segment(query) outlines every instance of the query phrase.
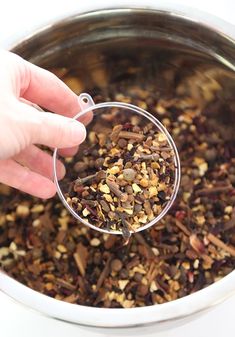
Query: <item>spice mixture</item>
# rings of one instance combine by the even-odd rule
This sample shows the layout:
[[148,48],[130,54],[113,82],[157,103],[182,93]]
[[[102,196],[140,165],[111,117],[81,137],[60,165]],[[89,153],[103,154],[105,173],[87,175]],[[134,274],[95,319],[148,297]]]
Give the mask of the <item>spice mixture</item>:
[[[110,231],[117,230],[122,232],[124,237],[128,240],[130,233],[149,222],[158,216],[172,197],[174,187],[175,171],[174,152],[167,140],[167,136],[158,130],[156,126],[145,118],[147,123],[143,123],[143,117],[136,115],[131,115],[130,111],[123,111],[113,110],[113,111],[99,115],[88,129],[88,139],[83,146],[85,150],[80,160],[76,162],[73,168],[79,176],[72,184],[72,189],[68,194],[67,201],[72,208],[85,220],[96,226]],[[116,124],[122,120],[123,124]]]
[[[173,300],[195,292],[222,278],[233,270],[235,265],[235,140],[230,128],[229,114],[234,116],[230,102],[217,103],[217,98],[223,90],[216,76],[216,69],[210,69],[210,74],[197,73],[177,82],[175,73],[170,73],[156,77],[163,82],[165,75],[168,84],[172,81],[174,90],[169,93],[159,93],[157,83],[142,87],[130,84],[127,80],[128,73],[118,85],[109,84],[109,90],[96,88],[92,91],[84,89],[76,76],[65,69],[56,70],[75,92],[88,91],[97,103],[110,100],[127,102],[141,107],[156,115],[172,134],[177,144],[181,159],[182,171],[181,184],[177,199],[170,211],[162,220],[148,230],[133,235],[125,247],[120,236],[102,234],[77,223],[56,197],[52,200],[44,201],[16,192],[5,186],[1,186],[0,221],[0,266],[10,275],[24,284],[42,293],[63,301],[85,305],[112,308],[117,307],[126,308],[158,304]],[[71,181],[75,179],[83,164],[94,165],[84,160],[90,156],[82,144],[77,157],[66,160],[71,172]],[[226,125],[220,113],[221,108],[228,118]],[[137,162],[146,166],[156,163],[152,161]],[[106,75],[99,71],[102,81],[96,81],[104,84]],[[130,76],[139,69],[130,67]],[[100,188],[112,189],[107,185],[101,183]],[[119,168],[116,164],[106,169]],[[122,141],[126,144],[128,140],[122,137]],[[147,206],[151,200],[146,198]],[[102,195],[109,194],[101,191]],[[87,212],[91,212],[87,206]]]

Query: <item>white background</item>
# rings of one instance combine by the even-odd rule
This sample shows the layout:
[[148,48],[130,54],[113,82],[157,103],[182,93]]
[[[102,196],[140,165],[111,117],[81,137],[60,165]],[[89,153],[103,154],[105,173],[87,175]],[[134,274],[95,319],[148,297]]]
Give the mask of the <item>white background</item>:
[[[54,336],[58,337],[67,336],[71,337],[75,336],[94,337],[111,336],[114,332],[83,327],[51,319],[24,307],[17,303],[6,295],[0,292],[0,337],[30,337],[32,336],[37,337],[41,336],[48,337]],[[46,0],[40,0],[36,2],[33,0],[2,0],[0,4],[0,48],[8,45],[10,41],[15,41],[22,36],[31,32],[33,27],[40,27],[41,24],[49,24],[51,20],[64,16],[84,6],[79,0]],[[194,337],[203,337],[207,336],[220,337],[222,336],[231,337],[235,335],[234,329],[235,309],[235,296],[196,320],[185,325],[168,331],[157,333],[152,326],[151,334],[149,328],[145,335],[168,337],[182,337],[187,336]],[[235,25],[235,2],[232,0],[215,1],[205,0],[172,1],[173,2],[200,9],[215,15]],[[102,8],[105,4],[112,5],[112,1],[91,0],[86,0],[86,4],[95,5],[102,3]],[[123,330],[119,333],[115,332],[115,336],[130,336],[135,334],[134,330]],[[137,1],[128,1],[134,4]]]

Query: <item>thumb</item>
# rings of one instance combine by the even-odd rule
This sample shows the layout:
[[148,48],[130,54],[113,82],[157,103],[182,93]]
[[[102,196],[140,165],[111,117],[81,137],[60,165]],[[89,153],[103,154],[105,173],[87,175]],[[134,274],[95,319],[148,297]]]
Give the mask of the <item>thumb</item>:
[[73,119],[52,113],[46,112],[37,112],[39,120],[40,127],[33,133],[32,138],[32,143],[40,144],[52,147],[62,148],[66,148],[75,146],[81,144],[85,140],[86,136],[86,129],[84,125],[78,121]]

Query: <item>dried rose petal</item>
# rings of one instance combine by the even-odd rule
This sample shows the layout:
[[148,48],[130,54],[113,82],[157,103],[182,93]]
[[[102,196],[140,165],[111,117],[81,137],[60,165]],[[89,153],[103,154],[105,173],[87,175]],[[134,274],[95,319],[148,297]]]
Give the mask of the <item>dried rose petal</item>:
[[189,240],[190,244],[195,251],[200,254],[206,253],[205,252],[205,247],[202,241],[198,238],[196,234],[192,234],[191,236],[190,234]]

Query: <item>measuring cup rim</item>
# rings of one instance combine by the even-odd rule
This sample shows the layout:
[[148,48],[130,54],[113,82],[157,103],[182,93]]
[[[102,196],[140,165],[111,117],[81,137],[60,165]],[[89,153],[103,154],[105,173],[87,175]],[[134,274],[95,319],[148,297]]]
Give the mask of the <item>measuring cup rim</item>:
[[[72,118],[77,119],[82,117],[87,113],[92,111],[96,109],[107,108],[113,108],[113,107],[129,109],[151,121],[160,131],[166,135],[168,141],[174,152],[175,170],[175,177],[173,191],[171,198],[167,201],[166,205],[163,209],[160,214],[143,226],[141,226],[134,231],[130,231],[131,235],[132,234],[145,230],[149,228],[159,221],[164,217],[171,207],[177,195],[180,183],[181,171],[179,154],[173,139],[170,134],[161,122],[149,112],[135,105],[123,102],[112,101],[108,102],[104,102],[95,104],[92,99],[90,95],[81,93],[82,99],[87,95],[88,101],[89,106],[81,111]],[[57,193],[61,200],[64,205],[75,218],[86,226],[103,233],[110,234],[122,235],[122,232],[118,230],[111,230],[100,228],[83,219],[68,203],[65,198],[61,190],[58,179],[56,169],[56,162],[57,158],[58,148],[55,148],[53,155],[53,167],[54,181],[57,189]]]

